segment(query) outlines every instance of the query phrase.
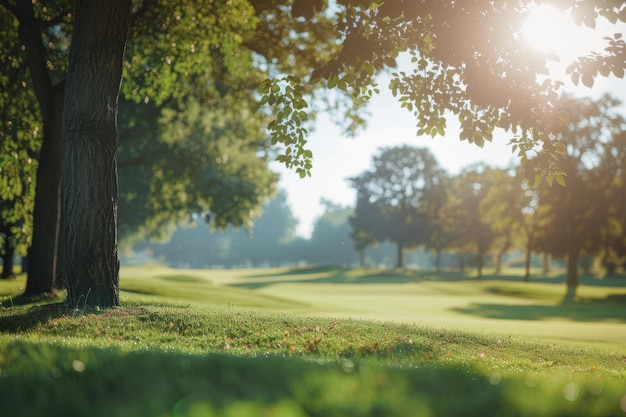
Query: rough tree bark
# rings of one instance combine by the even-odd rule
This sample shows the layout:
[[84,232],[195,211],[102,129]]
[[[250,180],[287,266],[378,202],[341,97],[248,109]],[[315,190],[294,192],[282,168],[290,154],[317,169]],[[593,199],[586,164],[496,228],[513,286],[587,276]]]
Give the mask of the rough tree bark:
[[51,88],[46,111],[43,120],[43,140],[39,158],[39,164],[37,172],[35,200],[33,215],[33,238],[29,253],[28,277],[25,291],[25,295],[36,295],[53,292],[57,283],[57,256],[58,252],[61,204],[62,150],[62,138],[61,127],[63,103],[63,84]]
[[132,0],[111,0],[104,2],[77,0],[74,27],[67,78],[63,122],[64,156],[63,184],[64,269],[68,292],[68,303],[78,307],[89,306],[111,307],[119,304],[119,264],[117,238],[117,213],[118,195],[116,153],[118,142],[117,120],[118,96],[122,73],[122,63],[132,8]]

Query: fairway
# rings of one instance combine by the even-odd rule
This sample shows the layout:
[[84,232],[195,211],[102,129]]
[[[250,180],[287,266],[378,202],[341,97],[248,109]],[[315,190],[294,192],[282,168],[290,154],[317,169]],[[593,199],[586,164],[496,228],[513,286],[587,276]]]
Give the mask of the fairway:
[[548,342],[565,341],[572,343],[626,346],[626,312],[623,307],[626,296],[626,278],[601,279],[585,278],[574,301],[563,302],[565,286],[557,277],[526,283],[514,273],[499,277],[491,276],[480,280],[454,273],[436,273],[420,271],[390,271],[329,267],[305,268],[182,270],[152,265],[125,267],[121,273],[122,300],[132,293],[132,300],[153,301],[246,311],[282,312],[301,315],[388,321],[439,328],[469,330]]

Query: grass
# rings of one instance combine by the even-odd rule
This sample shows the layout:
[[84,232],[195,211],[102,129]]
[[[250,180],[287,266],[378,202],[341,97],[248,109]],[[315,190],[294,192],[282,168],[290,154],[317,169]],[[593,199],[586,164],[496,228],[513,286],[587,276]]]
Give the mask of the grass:
[[[527,284],[490,277],[479,281],[452,275],[323,268],[292,271],[283,269],[257,270],[177,271],[158,266],[126,268],[122,274],[122,307],[106,310],[77,310],[57,302],[10,306],[11,294],[17,294],[24,278],[0,283],[0,374],[0,409],[3,415],[22,416],[61,414],[71,416],[354,416],[626,416],[626,348],[619,341],[624,337],[623,286],[591,281],[580,289],[576,302],[561,303],[564,290],[557,280]],[[606,326],[615,334],[591,340],[584,329]],[[527,323],[527,327],[499,332],[499,323]],[[394,320],[368,320],[383,310]],[[547,328],[557,333],[564,326],[569,334],[541,335]]]

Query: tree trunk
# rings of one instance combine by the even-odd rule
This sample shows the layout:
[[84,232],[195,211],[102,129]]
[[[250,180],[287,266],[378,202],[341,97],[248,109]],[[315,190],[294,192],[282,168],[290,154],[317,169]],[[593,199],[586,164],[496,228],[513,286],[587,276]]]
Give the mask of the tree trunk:
[[397,245],[397,258],[396,267],[399,268],[403,268],[403,244],[402,242],[398,242]]
[[63,135],[65,143],[63,185],[63,222],[65,241],[64,256],[65,275],[68,292],[68,302],[76,307],[89,306],[111,307],[119,304],[119,264],[117,238],[117,215],[118,193],[116,153],[118,142],[117,121],[118,97],[122,71],[122,63],[132,8],[132,0],[112,0],[104,2],[77,0],[73,34],[67,78],[63,126]]
[[531,257],[531,253],[530,244],[527,244],[526,248],[525,249],[525,271],[524,280],[525,282],[529,282],[530,273]]
[[3,261],[3,265],[2,272],[0,276],[1,279],[7,279],[13,277],[14,258],[15,250],[8,242],[8,235],[6,240],[5,238],[4,252],[2,256]]
[[570,300],[574,298],[578,284],[578,269],[579,253],[577,250],[573,250],[568,254],[567,269],[567,290],[566,299]]
[[61,167],[62,159],[61,115],[63,107],[63,84],[53,85],[45,60],[46,52],[43,41],[41,22],[35,16],[33,8],[34,1],[16,1],[14,11],[19,23],[18,33],[25,50],[25,56],[43,122],[43,134],[42,145],[38,159],[38,167],[36,177],[36,190],[33,218],[33,239],[29,254],[28,276],[25,295],[35,295],[51,292],[54,288],[56,273],[56,258],[59,224]]
[[504,254],[504,251],[498,251],[498,253],[496,255],[496,261],[495,270],[495,274],[500,274],[502,270],[502,258]]
[[506,234],[506,239],[504,243],[498,252],[496,258],[496,263],[495,272],[496,274],[500,274],[502,270],[502,259],[504,255],[509,249],[511,245],[511,235],[510,231]]
[[484,258],[484,254],[479,253],[477,256],[477,277],[478,279],[482,278],[482,274]]
[[61,199],[61,186],[63,149],[61,124],[63,108],[64,83],[51,89],[47,110],[43,114],[43,140],[38,162],[33,219],[33,229],[32,244],[29,250],[28,262],[28,275],[25,295],[36,295],[53,292],[56,286],[57,270],[57,258],[59,238]]

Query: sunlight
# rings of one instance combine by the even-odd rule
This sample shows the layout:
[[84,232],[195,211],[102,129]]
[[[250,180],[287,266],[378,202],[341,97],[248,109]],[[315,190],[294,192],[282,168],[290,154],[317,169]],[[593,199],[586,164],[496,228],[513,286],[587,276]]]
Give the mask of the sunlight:
[[603,37],[612,35],[616,32],[624,31],[624,23],[611,24],[604,19],[599,19],[596,23],[596,27],[592,29],[584,25],[577,26],[569,14],[549,5],[537,5],[533,3],[529,8],[530,12],[528,17],[522,27],[522,37],[533,48],[543,53],[558,55],[562,61],[572,60],[581,55],[586,55],[592,51],[601,51],[607,44]]
[[581,52],[581,44],[580,40],[586,38],[584,29],[575,25],[570,16],[549,5],[539,5],[531,8],[530,14],[523,26],[523,34],[525,41],[529,43],[532,47],[543,53],[555,53],[561,57],[564,55],[574,55]]

